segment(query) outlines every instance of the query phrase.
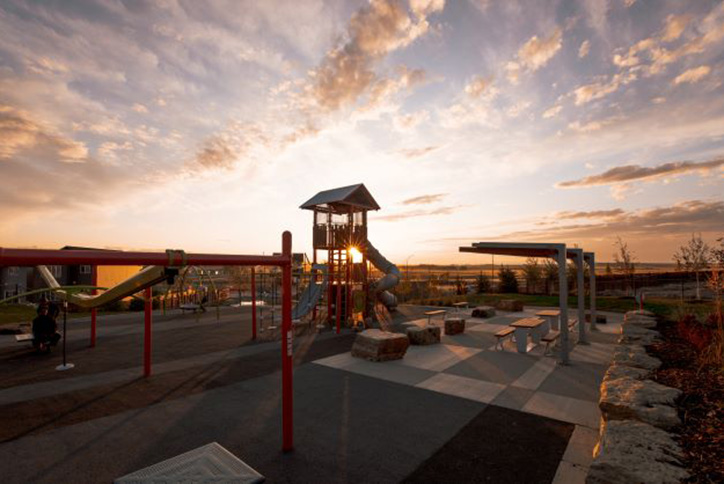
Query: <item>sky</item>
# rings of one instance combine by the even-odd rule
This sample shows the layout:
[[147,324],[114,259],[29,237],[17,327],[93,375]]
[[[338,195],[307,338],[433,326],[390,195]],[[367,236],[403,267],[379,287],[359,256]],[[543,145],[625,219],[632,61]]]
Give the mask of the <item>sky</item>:
[[0,13],[0,246],[56,248],[68,245],[144,250],[182,249],[188,252],[269,253],[280,250],[282,230],[292,230],[295,250],[311,253],[311,213],[297,207],[322,190],[363,182],[382,209],[369,215],[369,238],[385,256],[399,263],[489,263],[488,256],[458,253],[458,247],[482,240],[560,242],[597,252],[597,260],[610,260],[617,236],[626,241],[639,261],[670,261],[676,248],[697,232],[710,243],[724,234],[724,1],[611,0],[565,1],[426,0],[322,1],[25,1],[3,0]]

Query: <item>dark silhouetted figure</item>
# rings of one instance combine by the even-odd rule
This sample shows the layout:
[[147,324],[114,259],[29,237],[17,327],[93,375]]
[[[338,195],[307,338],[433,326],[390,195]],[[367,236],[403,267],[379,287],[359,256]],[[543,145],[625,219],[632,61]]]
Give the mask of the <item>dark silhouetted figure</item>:
[[57,322],[48,313],[48,307],[39,307],[39,315],[32,321],[33,345],[38,351],[49,351],[51,346],[55,346],[59,341],[61,336],[57,331]]

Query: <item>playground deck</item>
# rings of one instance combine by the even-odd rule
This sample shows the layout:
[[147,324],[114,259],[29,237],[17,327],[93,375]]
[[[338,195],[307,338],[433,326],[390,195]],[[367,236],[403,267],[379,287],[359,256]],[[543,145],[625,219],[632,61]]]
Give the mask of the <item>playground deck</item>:
[[[35,356],[25,346],[0,340],[0,471],[5,483],[109,482],[118,477],[215,440],[267,477],[267,482],[583,482],[598,428],[598,388],[613,346],[617,316],[611,315],[605,333],[593,333],[591,346],[577,346],[571,353],[571,366],[561,367],[538,351],[518,355],[510,344],[505,352],[495,351],[495,331],[530,313],[508,314],[482,322],[470,319],[465,334],[444,337],[441,345],[411,348],[403,361],[372,363],[349,357],[353,333],[327,334],[296,338],[295,347],[295,451],[281,454],[280,356],[279,343],[248,343],[251,336],[249,308],[226,309],[217,323],[215,314],[157,316],[154,323],[154,373],[148,380],[141,377],[142,314],[102,319],[96,348],[88,348],[86,322],[74,322],[68,340],[69,358],[77,367],[69,372],[54,372],[61,356],[57,348],[51,356]],[[424,307],[402,307],[396,320],[424,320]]]

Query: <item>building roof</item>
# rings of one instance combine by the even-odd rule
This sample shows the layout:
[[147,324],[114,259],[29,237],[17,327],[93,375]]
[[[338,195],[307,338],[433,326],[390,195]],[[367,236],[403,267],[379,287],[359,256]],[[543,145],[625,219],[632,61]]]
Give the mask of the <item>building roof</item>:
[[299,207],[302,209],[313,210],[331,211],[337,213],[348,213],[351,208],[354,211],[379,210],[380,207],[363,184],[358,184],[322,191],[318,193]]

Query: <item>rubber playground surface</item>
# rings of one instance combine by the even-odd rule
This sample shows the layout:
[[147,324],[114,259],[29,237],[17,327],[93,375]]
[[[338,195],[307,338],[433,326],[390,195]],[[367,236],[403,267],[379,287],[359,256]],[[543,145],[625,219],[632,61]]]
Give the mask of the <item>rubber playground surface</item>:
[[[599,423],[598,388],[612,352],[619,315],[609,315],[609,323],[591,336],[592,345],[574,347],[570,366],[559,366],[538,347],[526,355],[514,352],[512,343],[503,351],[494,351],[494,331],[527,313],[509,313],[487,320],[469,320],[465,334],[444,337],[441,345],[411,347],[403,360],[378,364],[350,357],[354,333],[324,333],[294,339],[294,452],[281,453],[281,356],[278,342],[251,343],[249,308],[224,309],[218,322],[214,310],[202,315],[154,315],[153,376],[142,378],[143,313],[100,318],[97,348],[88,348],[88,321],[72,321],[68,337],[68,359],[77,366],[66,373],[54,371],[61,362],[59,347],[50,355],[37,355],[10,336],[0,336],[0,474],[3,483],[103,483],[203,445],[216,441],[273,482],[484,482],[507,483],[584,482]],[[425,308],[402,306],[395,321],[419,319]]]

